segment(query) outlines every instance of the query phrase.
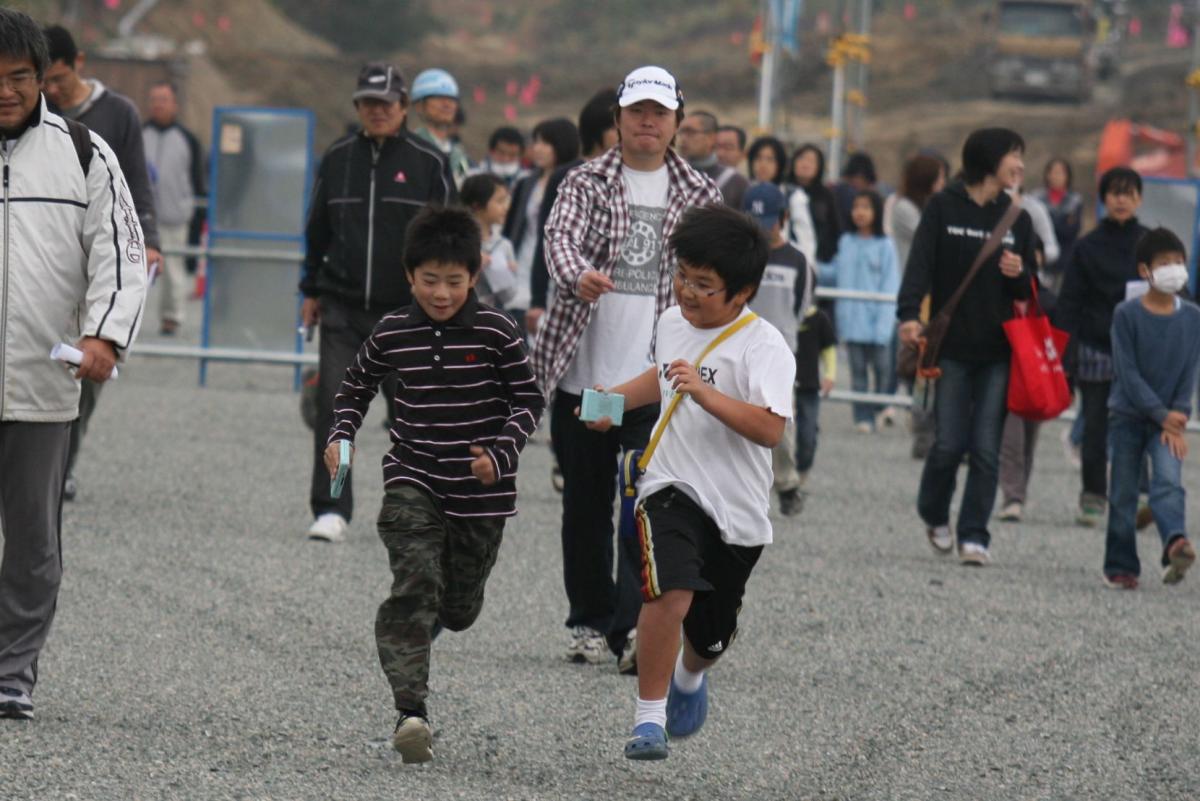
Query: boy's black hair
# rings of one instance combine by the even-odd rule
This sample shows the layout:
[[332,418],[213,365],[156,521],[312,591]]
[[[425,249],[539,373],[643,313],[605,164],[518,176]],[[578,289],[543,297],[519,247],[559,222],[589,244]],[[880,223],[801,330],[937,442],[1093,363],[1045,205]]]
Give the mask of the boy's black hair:
[[0,56],[16,61],[28,58],[33,66],[39,81],[44,77],[45,70],[50,63],[47,48],[47,43],[42,31],[26,13],[7,8],[0,8]]
[[1162,255],[1177,253],[1181,254],[1186,262],[1187,255],[1186,250],[1182,242],[1175,233],[1164,227],[1159,227],[1149,231],[1140,238],[1136,246],[1135,253],[1137,264],[1149,267],[1155,258]]
[[413,273],[417,267],[428,263],[464,265],[473,277],[481,269],[481,235],[478,223],[465,209],[454,207],[428,206],[420,211],[408,225],[405,236],[404,267],[407,273]]
[[580,140],[578,130],[573,122],[565,118],[554,118],[539,122],[534,128],[532,134],[532,139],[540,139],[551,146],[555,154],[555,168],[575,160],[579,156]]
[[1106,171],[1101,177],[1099,185],[1099,196],[1102,202],[1109,193],[1128,194],[1136,192],[1138,196],[1142,194],[1143,184],[1140,174],[1128,167],[1115,167]]
[[578,131],[581,142],[581,150],[584,155],[592,154],[602,145],[605,132],[615,127],[612,111],[612,107],[617,104],[617,94],[614,88],[606,88],[597,92],[583,107],[579,116]]
[[861,190],[854,195],[853,202],[857,202],[861,198],[867,198],[871,204],[873,212],[872,233],[875,237],[884,237],[883,224],[883,211],[884,203],[880,194],[873,190]]
[[71,33],[64,27],[60,25],[53,25],[44,29],[44,37],[48,51],[48,65],[62,60],[69,67],[74,68],[79,52],[75,41]]
[[473,210],[484,208],[490,201],[498,188],[506,188],[506,184],[498,177],[490,173],[482,173],[468,177],[463,183],[459,191],[460,202],[468,209]]
[[773,152],[778,166],[776,174],[771,183],[778,185],[783,181],[788,171],[788,163],[786,157],[786,151],[783,144],[778,138],[771,136],[764,136],[755,139],[747,152],[747,172],[753,179],[753,162],[762,149],[769,149]]
[[691,207],[683,216],[670,237],[670,244],[679,260],[687,266],[712,269],[724,281],[726,301],[747,287],[754,287],[749,299],[756,294],[766,266],[769,250],[767,239],[757,223],[749,216],[722,204]]
[[725,132],[731,132],[735,133],[738,143],[739,150],[745,150],[747,143],[747,134],[745,130],[739,126],[727,124],[722,124],[717,129],[718,133]]
[[503,143],[514,144],[523,150],[526,144],[524,135],[516,128],[511,126],[502,126],[495,129],[489,137],[488,146],[489,151],[494,150],[499,143]]
[[962,151],[962,176],[965,183],[972,186],[982,183],[989,175],[994,175],[1005,157],[1014,152],[1025,152],[1025,143],[1022,137],[1014,131],[1004,128],[987,128],[973,131],[964,143]]
[[873,186],[877,181],[877,175],[873,160],[867,152],[857,152],[850,155],[841,173],[841,178],[861,177]]

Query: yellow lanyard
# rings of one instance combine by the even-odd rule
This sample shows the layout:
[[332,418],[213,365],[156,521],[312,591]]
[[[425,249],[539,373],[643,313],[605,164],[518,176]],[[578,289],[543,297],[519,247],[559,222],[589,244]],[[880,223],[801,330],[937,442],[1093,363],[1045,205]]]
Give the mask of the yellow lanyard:
[[[677,392],[671,401],[665,413],[661,417],[649,442],[638,462],[638,469],[644,472],[663,434],[668,423],[684,394]],[[758,317],[755,313],[749,312],[727,327],[709,343],[694,363],[694,367],[698,368],[703,360],[716,348]]]

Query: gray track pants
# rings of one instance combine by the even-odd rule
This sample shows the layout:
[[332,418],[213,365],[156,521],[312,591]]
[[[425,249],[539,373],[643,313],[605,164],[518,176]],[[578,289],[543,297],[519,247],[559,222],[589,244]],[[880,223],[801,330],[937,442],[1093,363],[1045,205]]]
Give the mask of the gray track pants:
[[0,533],[3,537],[3,553],[0,562],[0,685],[31,693],[37,678],[37,658],[45,643],[54,616],[62,571],[60,544],[62,493],[71,423],[4,422],[0,424]]

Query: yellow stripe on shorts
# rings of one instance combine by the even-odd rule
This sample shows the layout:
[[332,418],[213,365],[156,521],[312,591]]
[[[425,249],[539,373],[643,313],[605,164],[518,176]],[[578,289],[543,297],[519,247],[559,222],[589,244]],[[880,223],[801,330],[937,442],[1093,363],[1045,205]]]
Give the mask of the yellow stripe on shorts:
[[653,551],[651,525],[643,505],[639,504],[636,509],[636,520],[639,539],[641,547],[642,565],[641,576],[644,601],[657,599],[661,595]]

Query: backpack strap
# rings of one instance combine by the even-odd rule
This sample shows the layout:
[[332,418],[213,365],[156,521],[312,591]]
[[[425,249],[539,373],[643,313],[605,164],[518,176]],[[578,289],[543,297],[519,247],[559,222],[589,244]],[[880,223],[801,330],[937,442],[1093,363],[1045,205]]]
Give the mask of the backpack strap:
[[75,148],[79,164],[86,179],[90,169],[90,165],[93,157],[93,146],[89,129],[84,125],[72,119],[63,117]]

